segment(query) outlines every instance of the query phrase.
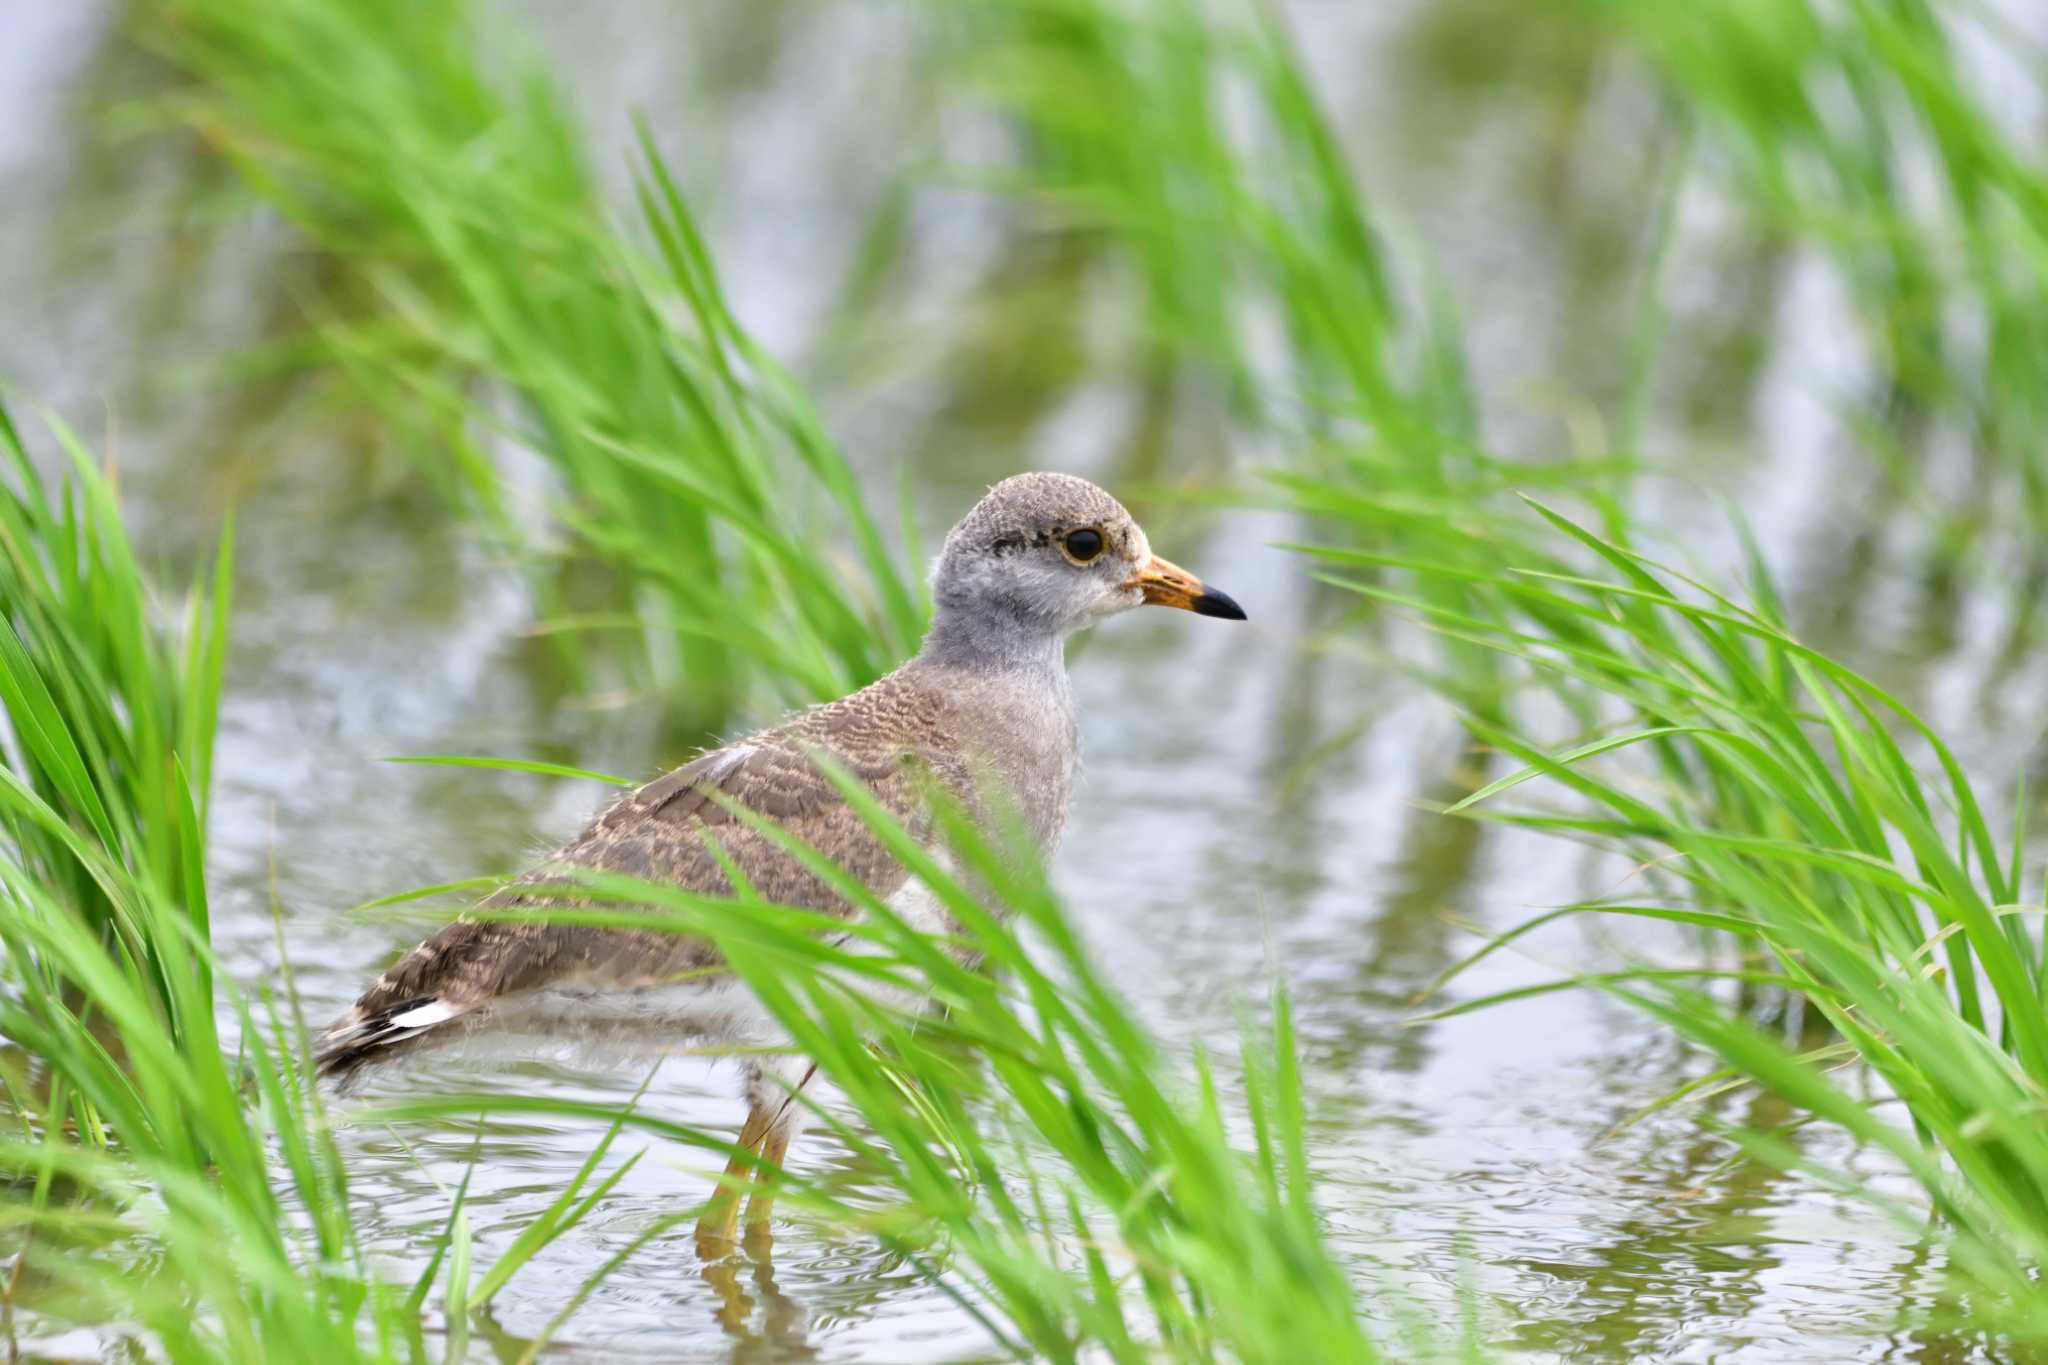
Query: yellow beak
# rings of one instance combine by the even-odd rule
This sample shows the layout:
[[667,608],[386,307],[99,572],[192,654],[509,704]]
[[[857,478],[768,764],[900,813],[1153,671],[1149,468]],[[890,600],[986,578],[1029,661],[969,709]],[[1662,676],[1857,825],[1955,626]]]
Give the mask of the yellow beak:
[[1189,610],[1201,615],[1233,620],[1247,620],[1244,610],[1228,595],[1205,586],[1199,578],[1167,560],[1153,555],[1124,586],[1141,589],[1146,603]]

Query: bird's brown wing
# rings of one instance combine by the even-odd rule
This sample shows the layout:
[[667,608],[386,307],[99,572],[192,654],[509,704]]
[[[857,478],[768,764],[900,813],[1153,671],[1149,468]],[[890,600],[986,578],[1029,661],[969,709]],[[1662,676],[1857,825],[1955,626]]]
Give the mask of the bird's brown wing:
[[907,825],[918,822],[917,787],[909,772],[919,753],[903,745],[870,745],[857,752],[822,742],[824,737],[778,732],[711,752],[639,789],[608,808],[575,840],[528,878],[543,881],[564,865],[617,872],[717,895],[730,890],[721,855],[765,900],[843,913],[844,901],[772,836],[739,816],[732,807],[749,812],[808,845],[883,896],[900,884],[903,870],[820,765],[820,755],[858,779],[891,815]]
[[[771,836],[733,813],[733,806],[752,812],[818,851],[879,896],[900,888],[908,874],[819,764],[822,755],[865,784],[882,808],[917,834],[925,832],[920,766],[955,784],[965,776],[933,762],[932,723],[916,695],[872,698],[865,692],[806,714],[785,726],[706,754],[622,797],[544,863],[482,903],[485,908],[563,904],[562,884],[577,868],[614,872],[717,896],[732,890],[721,857],[765,900],[845,915],[848,902]],[[320,1069],[339,1073],[508,996],[549,986],[575,984],[624,989],[674,982],[721,966],[716,949],[702,940],[655,931],[465,918],[443,928],[386,972],[321,1040]]]

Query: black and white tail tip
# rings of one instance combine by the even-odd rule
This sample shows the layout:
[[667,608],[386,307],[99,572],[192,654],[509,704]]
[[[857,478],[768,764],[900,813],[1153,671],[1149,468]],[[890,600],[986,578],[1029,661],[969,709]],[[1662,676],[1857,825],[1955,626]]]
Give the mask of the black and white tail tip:
[[458,1016],[458,1008],[433,996],[422,996],[367,1014],[355,1009],[321,1038],[314,1057],[317,1074],[347,1082],[361,1067],[390,1055],[397,1048]]

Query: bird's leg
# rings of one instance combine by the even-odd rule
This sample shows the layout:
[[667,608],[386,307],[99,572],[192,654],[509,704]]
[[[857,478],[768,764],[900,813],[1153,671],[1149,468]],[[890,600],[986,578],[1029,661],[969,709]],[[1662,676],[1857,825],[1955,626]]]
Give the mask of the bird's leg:
[[770,1181],[779,1176],[781,1164],[787,1151],[791,1133],[787,1126],[777,1126],[768,1136],[760,1151],[763,1163],[747,1203],[745,1219],[750,1235],[758,1228],[765,1228],[771,1216],[775,1195]]
[[748,1202],[745,1219],[749,1229],[765,1228],[771,1215],[775,1196],[772,1181],[781,1175],[781,1168],[799,1115],[792,1113],[800,1091],[816,1071],[816,1064],[812,1063],[792,1090],[781,1099],[760,1150],[762,1162],[758,1170],[756,1183]]
[[773,1127],[776,1111],[767,1105],[751,1104],[737,1142],[738,1150],[727,1164],[724,1175],[697,1224],[695,1238],[699,1255],[707,1257],[724,1254],[732,1246],[742,1184],[754,1173],[758,1156]]

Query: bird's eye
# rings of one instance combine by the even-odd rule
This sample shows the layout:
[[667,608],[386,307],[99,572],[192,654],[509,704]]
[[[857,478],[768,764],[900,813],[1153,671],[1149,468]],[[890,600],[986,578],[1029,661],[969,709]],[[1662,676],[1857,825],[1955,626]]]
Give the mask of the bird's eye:
[[1083,528],[1068,533],[1064,538],[1063,545],[1068,556],[1077,563],[1086,563],[1098,557],[1104,548],[1103,536],[1097,529]]

